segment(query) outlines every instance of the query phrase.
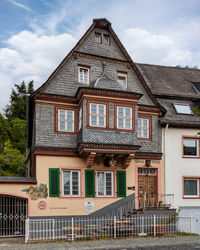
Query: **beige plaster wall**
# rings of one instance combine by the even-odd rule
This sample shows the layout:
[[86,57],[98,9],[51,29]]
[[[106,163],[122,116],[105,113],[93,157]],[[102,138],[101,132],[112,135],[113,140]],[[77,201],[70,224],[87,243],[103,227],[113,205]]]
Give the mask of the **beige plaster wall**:
[[[28,188],[30,186],[37,186],[30,184],[0,184],[0,194],[7,194],[25,197],[28,198],[29,204],[29,216],[42,216],[75,215],[85,215],[89,214],[85,211],[84,202],[87,201],[94,202],[94,210],[93,212],[107,205],[120,199],[117,197],[116,172],[118,170],[123,170],[120,162],[115,169],[108,168],[104,167],[102,159],[97,157],[93,166],[92,169],[101,170],[114,171],[114,197],[105,197],[85,198],[85,178],[84,174],[86,166],[85,160],[77,157],[51,156],[36,156],[36,169],[37,185],[42,184],[46,184],[49,191],[49,168],[60,168],[60,172],[62,172],[62,169],[77,169],[81,171],[81,197],[62,197],[62,188],[60,197],[49,197],[41,199],[32,200],[26,192],[22,192],[22,189]],[[136,186],[136,181],[135,160],[132,160],[130,165],[126,170],[127,187]],[[47,206],[44,210],[39,209],[38,204],[41,201],[45,201]],[[161,163],[161,183],[163,183],[163,165]],[[127,195],[131,194],[136,191],[127,189]],[[163,190],[163,184],[161,186],[161,190]],[[62,176],[60,179],[62,183]]]

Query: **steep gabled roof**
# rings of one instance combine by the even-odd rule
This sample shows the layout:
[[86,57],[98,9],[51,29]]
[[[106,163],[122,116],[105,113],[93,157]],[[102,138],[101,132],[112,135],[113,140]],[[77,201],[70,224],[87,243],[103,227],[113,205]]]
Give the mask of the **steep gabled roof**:
[[137,63],[136,65],[145,79],[151,90],[158,101],[167,111],[164,116],[165,117],[160,118],[160,124],[164,125],[168,124],[173,127],[179,127],[200,128],[200,119],[197,115],[193,114],[185,114],[177,113],[174,106],[175,104],[184,105],[189,105],[191,108],[196,102],[200,101],[200,95],[194,87],[194,82],[200,82],[200,70],[193,68],[184,68],[168,66],[153,65],[147,64],[141,64]]
[[[150,89],[146,83],[142,75],[131,58],[126,50],[115,33],[111,26],[111,23],[105,18],[101,18],[99,19],[95,19],[94,18],[93,23],[79,41],[75,46],[63,60],[60,64],[54,71],[43,85],[36,90],[32,95],[33,96],[37,93],[42,91],[54,77],[58,72],[65,64],[73,54],[75,52],[76,52],[81,45],[86,39],[95,27],[108,30],[119,47],[124,55],[128,63],[129,62],[132,66],[134,71],[145,89],[153,102],[156,106],[159,106],[162,111],[164,111],[157,101],[154,97]],[[101,82],[101,83],[103,87],[103,78]]]
[[193,82],[200,82],[200,70],[195,68],[184,68],[168,66],[164,66],[147,64],[143,64],[137,63],[136,65],[145,79],[147,83],[153,94],[157,96],[162,95],[178,97],[196,98],[200,98],[200,96],[193,86]]

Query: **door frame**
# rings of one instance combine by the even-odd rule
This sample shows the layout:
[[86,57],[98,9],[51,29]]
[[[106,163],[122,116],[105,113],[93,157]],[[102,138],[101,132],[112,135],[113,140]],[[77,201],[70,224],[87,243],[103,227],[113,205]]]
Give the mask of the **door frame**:
[[[137,209],[139,205],[138,198],[139,194],[138,193],[138,168],[147,168],[144,164],[145,163],[141,164],[136,163],[135,166],[135,199],[136,197],[135,201],[135,205],[136,209]],[[161,162],[158,164],[151,164],[148,168],[152,168],[157,169],[157,193],[158,195],[161,194]]]

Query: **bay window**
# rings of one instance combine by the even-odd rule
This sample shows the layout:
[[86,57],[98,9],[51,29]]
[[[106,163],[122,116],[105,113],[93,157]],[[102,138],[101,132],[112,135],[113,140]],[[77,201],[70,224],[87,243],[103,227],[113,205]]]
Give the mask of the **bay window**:
[[132,130],[132,108],[130,107],[125,107],[117,106],[117,128],[119,129]]
[[106,127],[106,106],[105,104],[91,103],[90,102],[90,106],[89,110],[90,108],[89,119],[89,125],[93,127]]

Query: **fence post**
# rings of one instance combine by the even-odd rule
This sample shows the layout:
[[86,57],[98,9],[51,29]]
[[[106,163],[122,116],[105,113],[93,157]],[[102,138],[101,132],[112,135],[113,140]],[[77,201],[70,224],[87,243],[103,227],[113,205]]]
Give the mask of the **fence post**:
[[28,243],[29,235],[29,218],[27,218],[25,222],[25,243]]
[[72,231],[71,229],[72,233],[72,241],[74,241],[74,218],[72,216]]
[[144,195],[144,211],[146,207],[146,192]]
[[116,238],[116,216],[114,216],[114,238]]
[[55,219],[53,219],[53,233],[52,231],[53,235],[53,241],[55,238]]
[[193,220],[193,215],[190,215],[190,233],[192,233],[192,220],[193,222],[192,218]]
[[156,215],[154,215],[154,236],[156,236]]

